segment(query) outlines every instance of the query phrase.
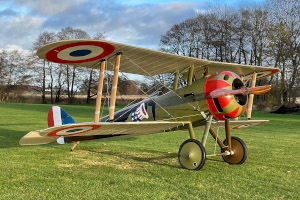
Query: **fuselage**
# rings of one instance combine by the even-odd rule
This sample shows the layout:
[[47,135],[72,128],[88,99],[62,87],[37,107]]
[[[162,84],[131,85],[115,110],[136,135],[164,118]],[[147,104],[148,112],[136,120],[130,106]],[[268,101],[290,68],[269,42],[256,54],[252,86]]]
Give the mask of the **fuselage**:
[[[190,121],[194,123],[201,122],[204,120],[205,113],[207,113],[208,109],[205,101],[204,86],[207,77],[203,77],[193,82],[189,85],[176,90],[170,91],[164,94],[150,97],[128,107],[126,107],[116,112],[115,111],[114,120],[116,122],[147,121],[159,121],[163,120],[172,121]],[[100,119],[101,122],[108,121],[110,117],[106,116]],[[202,123],[198,124],[202,126]]]

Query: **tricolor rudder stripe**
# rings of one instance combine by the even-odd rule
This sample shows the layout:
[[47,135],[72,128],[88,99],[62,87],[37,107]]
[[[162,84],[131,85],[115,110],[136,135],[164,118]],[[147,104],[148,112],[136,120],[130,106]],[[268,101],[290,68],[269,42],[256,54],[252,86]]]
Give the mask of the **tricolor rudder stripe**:
[[[66,124],[70,124],[75,123],[74,119],[70,116],[68,115],[66,111],[65,111],[61,108],[58,106],[52,106],[48,113],[48,127],[52,127],[59,126]],[[57,139],[57,143],[61,144],[65,144],[66,143],[64,139],[64,137],[61,137]]]
[[63,109],[58,106],[54,106],[49,110],[48,115],[48,127],[59,126],[61,125],[75,123],[74,119],[66,113]]

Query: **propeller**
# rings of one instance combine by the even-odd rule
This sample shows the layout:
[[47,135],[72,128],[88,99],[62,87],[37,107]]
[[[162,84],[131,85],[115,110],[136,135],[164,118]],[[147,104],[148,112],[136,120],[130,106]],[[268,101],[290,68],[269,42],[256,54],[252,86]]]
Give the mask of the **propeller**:
[[251,88],[242,87],[242,88],[234,90],[218,89],[215,90],[210,93],[210,95],[212,98],[216,98],[225,96],[230,95],[236,95],[240,94],[244,95],[251,94],[258,95],[262,95],[271,90],[271,85],[267,85],[263,86],[259,86]]

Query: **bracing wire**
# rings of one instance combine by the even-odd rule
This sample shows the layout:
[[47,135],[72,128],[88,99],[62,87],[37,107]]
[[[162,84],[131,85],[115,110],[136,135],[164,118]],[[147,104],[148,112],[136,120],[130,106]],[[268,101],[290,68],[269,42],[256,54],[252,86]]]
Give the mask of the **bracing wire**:
[[216,147],[217,143],[218,135],[220,127],[218,125],[217,131],[217,135],[215,141],[214,154],[216,154],[216,149],[217,145]]
[[[141,92],[145,95],[148,95],[148,92],[152,90],[152,89],[156,87],[157,86],[154,86],[151,88],[146,92],[139,87],[138,86],[135,82],[131,80],[121,71],[120,71],[124,77],[132,83],[136,85]],[[149,98],[155,103],[165,112],[172,118],[174,118],[170,113],[154,100],[151,96],[150,94]],[[127,113],[130,111],[128,111],[126,112],[121,115],[116,119],[114,119],[114,121],[117,120],[123,116]],[[131,102],[127,105],[125,106],[128,107],[133,104],[133,103],[137,101],[137,99]],[[158,91],[165,86],[161,86],[161,87],[154,91],[152,94],[157,92]],[[110,62],[112,65],[111,61],[107,61]]]
[[[172,113],[170,113],[165,109],[157,102],[150,96],[149,98],[155,103],[165,112],[170,116],[173,118],[174,117],[170,114]],[[135,84],[132,80],[131,80],[122,72],[121,72],[123,76],[124,76],[130,81]],[[141,92],[145,95],[147,95],[147,93],[145,91],[138,87]]]
[[201,111],[190,103],[185,100],[173,90],[169,88],[164,84],[160,81],[155,78],[148,72],[141,67],[137,64],[124,54],[122,55],[125,56],[129,62],[130,62],[144,72],[153,79],[157,82],[163,86],[178,97],[183,100],[192,107],[193,107],[193,109],[200,112]]

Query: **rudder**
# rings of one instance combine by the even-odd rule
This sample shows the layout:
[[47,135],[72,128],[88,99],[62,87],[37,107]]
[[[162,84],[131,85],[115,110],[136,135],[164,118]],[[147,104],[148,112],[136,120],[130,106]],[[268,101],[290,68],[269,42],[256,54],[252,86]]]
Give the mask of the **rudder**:
[[[69,124],[76,123],[72,117],[68,115],[66,111],[65,111],[61,108],[58,106],[52,106],[48,113],[48,127],[60,126],[65,124]],[[62,144],[66,144],[65,139],[63,136],[57,139],[57,143]]]

